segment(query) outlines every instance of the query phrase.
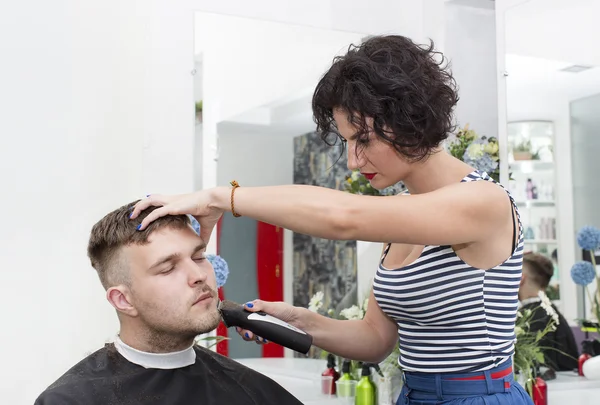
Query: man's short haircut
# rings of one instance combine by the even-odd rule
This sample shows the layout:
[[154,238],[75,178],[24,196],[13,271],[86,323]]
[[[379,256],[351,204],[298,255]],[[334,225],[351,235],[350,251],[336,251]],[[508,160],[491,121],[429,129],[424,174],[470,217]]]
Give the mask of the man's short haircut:
[[554,267],[552,261],[547,257],[541,254],[535,253],[529,253],[524,255],[523,260],[523,266],[534,283],[542,289],[546,289],[554,273]]
[[158,207],[150,207],[145,210],[134,220],[128,219],[137,200],[110,212],[92,227],[88,244],[87,253],[93,267],[97,272],[104,289],[121,284],[129,285],[129,272],[126,264],[120,256],[122,248],[129,245],[143,245],[149,243],[148,238],[154,231],[165,228],[178,229],[184,229],[192,224],[187,215],[166,215],[152,222],[143,232],[136,229],[145,217]]

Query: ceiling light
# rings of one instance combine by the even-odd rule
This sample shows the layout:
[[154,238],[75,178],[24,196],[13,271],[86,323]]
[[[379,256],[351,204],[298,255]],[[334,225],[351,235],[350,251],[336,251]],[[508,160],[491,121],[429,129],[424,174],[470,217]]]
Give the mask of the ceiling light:
[[578,65],[572,65],[565,68],[561,69],[560,70],[560,71],[572,73],[578,73],[592,68],[594,66]]

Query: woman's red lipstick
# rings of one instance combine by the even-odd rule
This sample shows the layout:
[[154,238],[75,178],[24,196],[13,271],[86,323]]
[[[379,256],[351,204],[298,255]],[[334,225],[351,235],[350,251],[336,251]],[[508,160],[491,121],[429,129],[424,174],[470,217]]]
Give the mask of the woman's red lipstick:
[[369,180],[372,180],[376,175],[376,173],[362,173],[363,176]]

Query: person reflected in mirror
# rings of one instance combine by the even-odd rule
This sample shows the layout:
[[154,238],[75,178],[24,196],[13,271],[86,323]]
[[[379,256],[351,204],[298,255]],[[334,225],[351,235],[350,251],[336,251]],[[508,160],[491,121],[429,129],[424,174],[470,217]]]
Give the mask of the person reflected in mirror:
[[512,361],[523,250],[523,231],[518,209],[510,193],[483,169],[474,167],[450,155],[443,145],[456,128],[453,113],[459,98],[456,84],[443,56],[432,44],[420,45],[401,35],[373,36],[336,58],[317,84],[312,99],[313,117],[324,142],[341,145],[346,149],[348,170],[358,170],[379,191],[402,182],[407,190],[396,196],[369,196],[302,184],[256,187],[246,187],[237,183],[179,195],[152,194],[135,205],[132,220],[150,207],[158,207],[142,221],[140,232],[163,215],[192,214],[200,221],[202,237],[209,238],[223,212],[245,216],[303,234],[326,239],[384,243],[380,260],[373,264],[374,280],[364,320],[335,320],[293,305],[256,300],[245,306],[250,311],[262,310],[312,334],[315,346],[345,358],[376,364],[386,358],[399,343],[400,353],[398,360],[406,378],[397,404],[463,404],[488,403],[517,405],[533,403],[523,387],[513,379]]
[[[528,252],[523,259],[523,274],[519,289],[520,311],[532,310],[532,320],[530,324],[530,332],[536,333],[545,329],[552,316],[557,320],[556,330],[548,332],[540,343],[544,350],[546,366],[556,371],[568,371],[577,370],[579,353],[573,332],[569,324],[557,307],[544,296],[554,272],[554,267],[551,259],[539,253]],[[545,293],[540,298],[540,292]],[[549,302],[541,302],[545,299]]]
[[158,405],[235,404],[302,404],[299,400],[270,378],[213,351],[194,344],[199,335],[215,330],[219,323],[217,286],[214,270],[205,253],[206,244],[193,229],[189,215],[179,215],[160,218],[142,232],[135,230],[140,221],[153,211],[148,210],[135,222],[128,220],[134,203],[129,203],[109,213],[93,226],[88,245],[88,256],[106,292],[106,298],[116,312],[121,327],[115,340],[86,357],[67,371],[39,395],[34,405],[87,405],[130,404]]

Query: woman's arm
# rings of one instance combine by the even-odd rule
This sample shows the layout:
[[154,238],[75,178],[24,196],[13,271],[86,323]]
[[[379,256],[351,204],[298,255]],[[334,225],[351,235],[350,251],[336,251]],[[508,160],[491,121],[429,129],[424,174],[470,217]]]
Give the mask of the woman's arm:
[[[370,362],[379,362],[386,358],[393,350],[398,339],[396,323],[385,314],[378,305],[371,292],[366,313],[363,320],[337,320],[326,317],[301,307],[295,307],[283,302],[271,302],[259,300],[253,301],[251,306],[246,305],[246,309],[252,312],[263,311],[290,324],[303,330],[313,336],[313,345],[335,354],[349,359]],[[237,331],[244,340],[261,342],[262,337],[254,335],[251,331],[241,329]]]
[[[507,220],[510,206],[507,194],[503,189],[490,182],[481,181],[454,184],[425,194],[389,197],[357,195],[322,187],[301,185],[258,187],[239,187],[234,192],[234,209],[238,214],[308,235],[335,240],[356,240],[413,244],[420,245],[426,244],[447,245],[476,242],[487,237]],[[231,211],[231,188],[219,187],[212,190],[209,205],[224,211]]]
[[342,357],[365,362],[379,363],[385,359],[393,350],[398,340],[397,326],[395,322],[386,315],[378,305],[372,292],[371,293],[366,313],[363,320],[336,320],[319,315],[304,309],[308,313],[305,317],[307,323],[301,325],[305,331],[314,337],[314,345]]

